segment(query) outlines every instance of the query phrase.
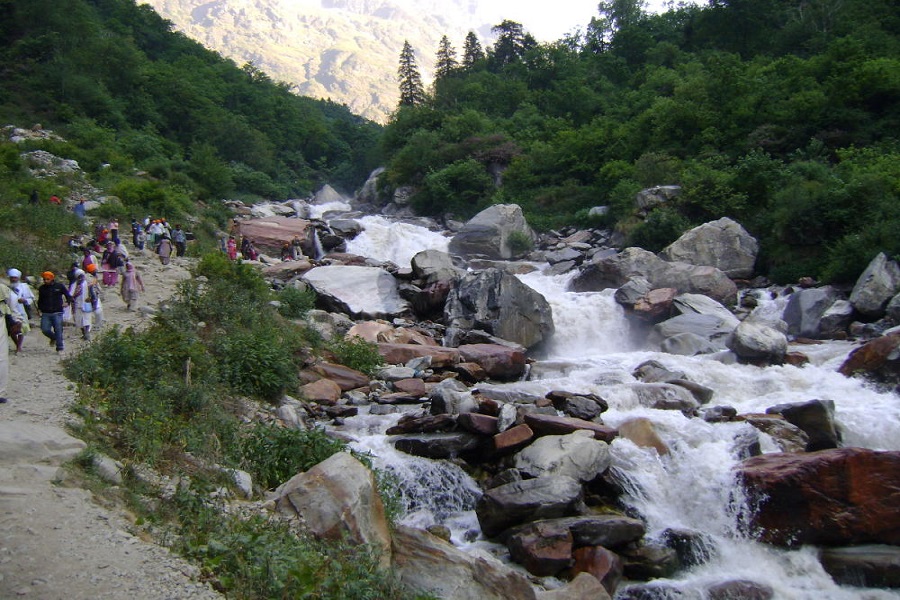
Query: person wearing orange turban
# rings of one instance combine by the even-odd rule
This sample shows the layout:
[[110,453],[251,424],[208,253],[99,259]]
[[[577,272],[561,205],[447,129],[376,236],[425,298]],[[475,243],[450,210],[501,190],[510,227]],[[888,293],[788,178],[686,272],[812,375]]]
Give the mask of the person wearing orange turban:
[[41,274],[44,282],[38,289],[38,297],[37,306],[41,316],[41,329],[43,334],[50,339],[50,346],[55,345],[57,352],[62,352],[64,348],[63,329],[63,312],[65,303],[73,305],[73,299],[66,286],[55,280],[55,275],[48,270]]

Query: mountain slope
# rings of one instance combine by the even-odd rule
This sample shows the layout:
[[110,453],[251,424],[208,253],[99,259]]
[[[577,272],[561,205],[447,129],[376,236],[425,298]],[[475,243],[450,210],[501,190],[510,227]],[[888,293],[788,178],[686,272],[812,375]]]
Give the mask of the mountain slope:
[[241,64],[250,62],[277,80],[293,84],[300,94],[328,99],[348,105],[353,112],[383,123],[396,106],[399,96],[395,74],[403,41],[407,39],[416,51],[419,66],[425,80],[429,79],[440,37],[446,34],[460,53],[465,34],[472,29],[482,37],[490,34],[490,24],[483,20],[476,0],[419,1],[405,0],[146,0],[149,4],[185,34]]

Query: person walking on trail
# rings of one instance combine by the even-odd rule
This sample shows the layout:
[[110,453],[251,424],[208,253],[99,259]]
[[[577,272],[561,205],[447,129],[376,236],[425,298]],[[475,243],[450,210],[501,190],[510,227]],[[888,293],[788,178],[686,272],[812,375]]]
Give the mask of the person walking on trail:
[[144,292],[144,284],[140,275],[137,271],[133,263],[127,261],[126,266],[125,274],[122,280],[120,292],[123,300],[126,304],[126,310],[132,310],[137,304],[139,293]]
[[170,261],[170,257],[173,250],[173,246],[170,238],[164,234],[156,246],[156,252],[158,255],[162,265],[168,265]]
[[28,284],[21,280],[22,272],[15,268],[10,268],[7,273],[9,280],[9,286],[13,295],[10,303],[14,312],[18,312],[23,321],[27,321],[31,318],[35,299],[34,293],[32,289]]
[[73,300],[66,286],[56,280],[54,273],[47,271],[42,274],[43,283],[38,289],[38,300],[37,304],[41,319],[41,329],[43,334],[50,339],[50,346],[55,344],[57,352],[62,352],[64,348],[63,325],[63,312],[66,304],[73,305]]
[[0,339],[0,403],[5,403],[6,389],[8,378],[8,359],[9,347],[5,338],[9,335],[16,344],[16,353],[21,350],[21,342],[19,338],[21,325],[18,313],[14,312],[12,305],[12,290],[4,284],[0,284],[0,319],[1,324]]
[[64,318],[64,322],[69,321],[77,327],[82,328],[84,319],[84,306],[86,298],[87,287],[85,278],[86,274],[82,269],[76,269],[74,281],[69,286],[69,293],[73,300],[71,310],[71,318]]
[[175,228],[172,232],[172,242],[175,244],[176,257],[183,257],[185,253],[187,237],[185,233],[182,229],[180,224],[176,224]]
[[72,209],[73,212],[79,219],[84,220],[86,217],[86,207],[84,198],[80,198],[78,202]]
[[96,265],[90,265],[84,277],[84,288],[81,314],[82,318],[81,323],[75,323],[81,326],[83,339],[90,342],[92,330],[96,330],[100,328],[103,319],[102,312],[100,285],[94,274],[97,270]]
[[[4,404],[8,401],[6,396],[8,383],[9,357],[8,359],[9,351],[8,343],[4,340],[7,336],[7,322],[5,318],[0,318],[0,339],[2,339],[2,343],[0,343],[0,404]],[[0,284],[0,296],[4,293],[2,288],[6,288],[6,291],[7,297],[10,291],[5,285]],[[7,301],[2,303],[9,309],[8,300],[8,296]],[[1,312],[3,307],[0,307]]]

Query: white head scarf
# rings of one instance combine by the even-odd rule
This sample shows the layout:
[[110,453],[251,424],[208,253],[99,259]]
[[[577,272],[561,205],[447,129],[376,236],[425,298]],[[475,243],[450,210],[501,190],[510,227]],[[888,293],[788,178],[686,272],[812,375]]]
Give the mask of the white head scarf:
[[10,268],[7,273],[10,278],[14,278],[13,277],[17,278],[21,277],[22,274],[20,270],[14,268]]

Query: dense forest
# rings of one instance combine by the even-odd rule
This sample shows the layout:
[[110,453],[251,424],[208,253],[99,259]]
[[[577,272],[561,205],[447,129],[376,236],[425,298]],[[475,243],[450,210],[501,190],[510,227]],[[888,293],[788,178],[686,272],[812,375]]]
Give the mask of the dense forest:
[[[611,207],[605,224],[618,226],[631,244],[657,251],[689,227],[726,215],[740,222],[762,242],[761,271],[784,283],[806,274],[837,282],[853,280],[878,251],[900,254],[900,33],[900,7],[891,0],[713,0],[706,6],[681,6],[660,15],[645,13],[639,0],[605,0],[585,31],[549,45],[538,44],[516,23],[506,21],[493,28],[498,40],[482,52],[478,39],[466,38],[461,55],[445,40],[437,50],[438,73],[434,84],[420,100],[408,93],[384,133],[389,185],[415,188],[414,204],[420,212],[435,214],[448,210],[463,218],[493,202],[520,203],[532,224],[544,228],[587,221],[588,208],[600,205]],[[681,185],[680,197],[641,220],[634,215],[634,193],[656,185]],[[403,85],[411,67],[408,54],[397,72]]]
[[[147,205],[162,216],[190,210],[194,201],[225,198],[283,198],[303,196],[326,182],[352,192],[380,161],[376,150],[381,127],[357,117],[342,105],[297,96],[288,84],[275,82],[251,64],[239,66],[178,33],[147,5],[128,0],[2,0],[0,12],[0,121],[30,127],[35,122],[59,132],[69,143],[63,148],[43,148],[76,160],[87,173],[96,176],[128,205]],[[2,148],[6,170],[15,169],[13,148]],[[131,178],[135,172],[145,173],[150,177]]]
[[[0,143],[0,206],[12,207],[37,186],[42,195],[71,195],[64,182],[36,182],[25,175],[20,152],[39,148],[78,161],[93,184],[120,199],[126,212],[225,217],[218,200],[282,199],[305,195],[326,182],[351,193],[374,167],[385,164],[384,191],[411,185],[414,206],[419,213],[466,218],[492,202],[518,202],[538,230],[569,224],[614,226],[633,244],[657,251],[690,226],[726,215],[738,221],[762,242],[761,272],[784,283],[806,274],[835,282],[852,281],[878,250],[900,255],[900,143],[900,11],[893,0],[713,0],[706,6],[678,6],[662,14],[646,13],[640,0],[604,0],[586,30],[549,44],[538,43],[520,24],[505,20],[494,28],[495,41],[486,47],[471,32],[458,52],[446,37],[438,49],[435,82],[425,90],[416,68],[414,48],[403,47],[399,82],[404,97],[386,128],[361,119],[338,104],[301,97],[250,64],[239,66],[183,36],[149,7],[130,0],[0,0],[0,122],[28,127],[37,122],[62,134],[66,142]],[[634,213],[634,194],[641,189],[661,185],[681,185],[680,196],[643,219]],[[28,221],[4,208],[5,229]],[[599,221],[587,215],[594,205],[611,208]]]

